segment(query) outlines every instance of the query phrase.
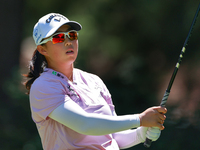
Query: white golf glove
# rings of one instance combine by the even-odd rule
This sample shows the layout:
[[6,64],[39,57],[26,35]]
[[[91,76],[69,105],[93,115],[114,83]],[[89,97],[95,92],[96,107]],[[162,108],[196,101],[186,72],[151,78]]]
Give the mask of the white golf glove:
[[151,141],[155,141],[160,137],[161,131],[158,127],[149,127],[147,131],[147,135],[146,133],[147,138],[153,140]]
[[159,128],[155,127],[138,127],[137,130],[137,134],[141,141],[142,142],[144,142],[146,139],[147,138],[153,141],[156,141],[160,136],[161,132]]

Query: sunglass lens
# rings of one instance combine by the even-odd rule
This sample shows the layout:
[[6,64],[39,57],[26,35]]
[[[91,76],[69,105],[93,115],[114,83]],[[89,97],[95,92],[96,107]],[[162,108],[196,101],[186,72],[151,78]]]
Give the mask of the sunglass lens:
[[78,35],[77,32],[73,31],[72,32],[68,32],[68,36],[70,40],[77,40],[78,39]]
[[60,43],[64,42],[65,38],[65,35],[63,33],[59,33],[61,34],[58,34],[52,37],[54,38],[52,40],[53,44]]

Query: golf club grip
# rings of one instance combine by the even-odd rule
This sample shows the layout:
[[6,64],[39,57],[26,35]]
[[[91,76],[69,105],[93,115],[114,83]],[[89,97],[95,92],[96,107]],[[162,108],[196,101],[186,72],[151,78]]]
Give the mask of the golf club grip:
[[152,140],[151,140],[147,138],[146,139],[144,145],[146,148],[149,148],[151,145]]
[[[160,106],[164,107],[166,102],[168,98],[170,93],[170,89],[166,89],[168,90],[166,90],[161,102]],[[147,138],[146,139],[144,143],[144,147],[149,148],[151,145],[152,140],[151,140]],[[169,88],[169,86],[167,87]]]

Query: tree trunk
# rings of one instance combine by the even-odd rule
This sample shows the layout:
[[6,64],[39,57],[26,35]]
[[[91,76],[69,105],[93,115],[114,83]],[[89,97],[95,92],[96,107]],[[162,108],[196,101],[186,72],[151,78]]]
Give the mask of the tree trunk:
[[4,81],[9,79],[11,77],[12,71],[13,68],[19,65],[20,45],[22,37],[22,29],[23,21],[22,23],[23,4],[23,0],[1,0],[0,3],[0,13],[1,11],[0,20],[0,41],[1,45],[0,56],[0,62],[1,60],[0,67],[1,72],[0,75],[0,82],[1,86],[0,93],[0,97],[1,101],[6,101],[7,97],[8,98],[4,92],[5,86],[5,82]]

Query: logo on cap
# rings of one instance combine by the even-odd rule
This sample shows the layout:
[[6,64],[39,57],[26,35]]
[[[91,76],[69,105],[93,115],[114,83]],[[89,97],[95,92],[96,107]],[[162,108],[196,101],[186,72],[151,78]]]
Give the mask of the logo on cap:
[[40,39],[42,35],[40,33],[38,36],[38,30],[37,27],[34,31],[34,34],[36,41],[37,44]]
[[[55,15],[51,15],[46,21],[46,23],[50,23],[53,18],[55,18],[55,19],[53,20],[60,22],[61,20],[61,18],[65,20],[67,19],[63,16],[58,14],[53,14]],[[56,18],[54,17],[58,17]]]
[[38,33],[38,29],[35,29],[34,34],[35,38],[37,38]]

